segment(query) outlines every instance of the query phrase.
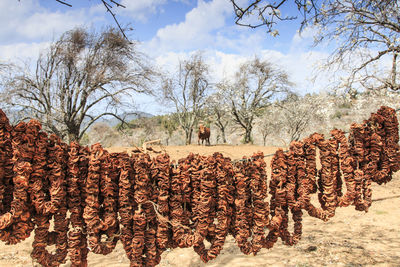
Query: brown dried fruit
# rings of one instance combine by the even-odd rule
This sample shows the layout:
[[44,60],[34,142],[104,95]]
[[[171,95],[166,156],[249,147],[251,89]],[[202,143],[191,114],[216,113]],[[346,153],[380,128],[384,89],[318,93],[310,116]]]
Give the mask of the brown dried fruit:
[[[336,208],[354,205],[357,210],[367,211],[371,203],[371,182],[382,184],[391,180],[393,172],[400,169],[400,154],[397,117],[394,110],[387,107],[382,108],[361,124],[352,124],[348,139],[342,130],[332,130],[329,140],[316,133],[300,141],[293,142],[287,152],[277,150],[271,162],[271,175],[268,192],[265,160],[262,152],[235,162],[217,152],[208,157],[192,154],[178,161],[178,166],[165,153],[153,159],[147,154],[108,153],[98,143],[89,148],[73,142],[68,146],[55,135],[47,136],[41,129],[40,123],[34,120],[11,127],[4,112],[0,111],[0,240],[9,244],[14,244],[28,237],[33,229],[35,233],[31,257],[44,266],[58,266],[64,262],[68,253],[72,266],[87,266],[87,255],[89,250],[95,253],[108,254],[114,249],[117,241],[121,241],[132,266],[155,266],[160,262],[162,253],[168,248],[183,247],[193,247],[204,262],[214,259],[221,253],[227,234],[233,235],[244,254],[257,254],[261,248],[271,248],[280,237],[286,245],[295,245],[301,239],[303,210],[312,216],[325,221],[334,216]],[[311,197],[318,192],[319,208],[311,204]],[[49,253],[46,248],[55,244],[57,249],[54,253]],[[293,234],[288,231],[290,220],[294,225]],[[317,154],[318,150],[321,169],[317,169]],[[204,243],[205,239],[212,245],[207,249]],[[54,231],[49,230],[51,222],[54,226]],[[266,201],[269,193],[270,203]]]

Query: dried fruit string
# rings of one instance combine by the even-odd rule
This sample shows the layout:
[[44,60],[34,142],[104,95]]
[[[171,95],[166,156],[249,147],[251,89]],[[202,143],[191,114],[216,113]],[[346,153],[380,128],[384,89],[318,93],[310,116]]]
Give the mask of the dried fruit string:
[[[227,234],[234,236],[241,251],[246,254],[256,254],[263,248],[271,248],[280,239],[287,245],[295,245],[301,238],[303,212],[325,221],[334,216],[337,207],[355,206],[356,210],[367,211],[372,202],[371,182],[380,184],[391,181],[392,173],[400,169],[400,154],[397,116],[392,108],[383,107],[361,124],[352,124],[348,139],[342,130],[332,130],[329,139],[316,133],[300,141],[292,142],[287,152],[277,150],[271,161],[271,177],[267,188],[266,164],[262,152],[235,162],[219,153],[207,156],[191,154],[174,164],[166,153],[153,159],[146,154],[109,153],[98,144],[89,147],[83,147],[74,142],[67,146],[59,137],[42,132],[40,123],[34,120],[14,126],[10,125],[5,114],[0,110],[0,240],[10,245],[25,240],[34,229],[32,259],[44,266],[58,266],[69,259],[74,267],[88,266],[87,257],[89,251],[100,254],[109,254],[120,239],[132,266],[155,266],[160,262],[162,254],[166,249],[180,247],[193,247],[203,261],[207,262],[217,257],[222,250]],[[318,197],[319,206],[310,200],[315,193]],[[47,249],[54,244],[57,250],[51,252]],[[294,225],[293,232],[288,231],[290,223]],[[55,229],[49,230],[52,222]]]

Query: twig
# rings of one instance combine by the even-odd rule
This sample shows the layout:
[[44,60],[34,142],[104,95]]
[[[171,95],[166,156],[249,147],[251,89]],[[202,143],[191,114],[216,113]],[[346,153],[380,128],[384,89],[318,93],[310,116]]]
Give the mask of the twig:
[[72,7],[72,5],[63,1],[59,0],[55,0],[58,2],[62,4],[67,6]]
[[121,7],[125,8],[127,7],[113,0],[110,0],[110,2],[114,3],[117,7]]
[[147,202],[151,203],[153,206],[155,212],[158,218],[161,222],[168,223],[174,227],[179,226],[185,229],[190,230],[191,230],[191,228],[187,226],[180,224],[182,223],[177,222],[173,222],[171,221],[167,218],[159,213],[158,209],[158,205],[152,201],[148,200]]
[[[111,5],[114,4],[117,8],[118,7],[126,8],[126,6],[121,4],[118,2],[114,0],[109,0],[110,2],[110,3],[107,2],[107,0],[101,0],[106,9],[112,16],[120,31],[125,39],[129,41],[128,37],[126,35],[124,30],[121,26],[114,12],[110,9],[114,7]],[[72,5],[64,1],[60,0],[54,0],[60,3],[69,7],[72,7]]]
[[[129,40],[121,26],[117,19],[115,15],[116,14],[111,11],[112,6],[105,1],[107,0],[101,0],[107,11],[108,12],[111,14],[115,22],[120,30],[122,34],[126,40]],[[116,3],[117,7],[119,6],[123,7],[125,6],[119,5],[121,4]],[[115,1],[110,1],[113,3],[115,3]]]
[[151,150],[150,148],[148,149],[147,146],[148,144],[159,143],[162,141],[159,139],[156,140],[153,140],[145,142],[144,142],[142,146],[143,148],[144,153],[148,152],[147,151],[147,150]]

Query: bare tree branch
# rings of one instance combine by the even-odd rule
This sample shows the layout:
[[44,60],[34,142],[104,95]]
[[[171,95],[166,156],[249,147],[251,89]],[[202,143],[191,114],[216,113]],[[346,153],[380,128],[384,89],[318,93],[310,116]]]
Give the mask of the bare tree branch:
[[[308,23],[318,22],[317,26],[320,30],[316,33],[314,45],[318,45],[324,42],[333,43],[337,46],[326,63],[326,67],[336,66],[341,69],[348,69],[349,74],[346,86],[348,90],[359,84],[367,89],[382,88],[397,90],[400,88],[397,79],[397,56],[393,56],[400,52],[400,26],[398,1],[391,1],[387,0],[381,1],[375,0],[369,1],[339,0],[322,1],[325,5],[320,8],[320,13],[315,16]],[[385,62],[389,61],[389,58],[395,58],[390,67],[381,72],[382,66],[389,66]]]
[[258,0],[247,2],[243,5],[239,4],[239,1],[231,0],[235,14],[235,23],[238,25],[253,28],[266,27],[267,32],[272,32],[274,36],[279,33],[274,29],[278,21],[288,21],[297,19],[297,14],[292,15],[282,16],[280,9],[287,4],[294,3],[297,7],[298,11],[303,17],[301,25],[305,24],[309,15],[318,13],[318,9],[316,4],[317,0],[286,0],[274,1]]
[[216,85],[216,92],[209,96],[206,102],[207,116],[208,118],[212,118],[220,133],[220,135],[217,135],[217,143],[219,140],[219,138],[222,138],[222,142],[225,143],[227,142],[226,137],[226,130],[229,124],[232,119],[230,108],[229,97],[226,95],[228,90],[227,86],[227,81],[222,81]]
[[[96,116],[95,117],[88,114],[87,117],[91,119],[90,120],[82,130],[79,136],[79,139],[81,139],[85,133],[96,121],[105,116],[111,116],[117,119],[122,123],[121,126],[125,125],[129,125],[129,123],[122,117],[117,115],[117,114],[110,112],[104,112],[100,114],[99,114]],[[135,112],[134,114],[136,114]]]
[[62,4],[67,6],[72,7],[72,5],[60,0],[55,0],[58,2]]
[[[116,19],[116,14],[111,10],[114,6],[117,7],[125,8],[127,7],[121,4],[117,1],[113,0],[97,0],[99,1],[103,4],[106,10],[106,12],[110,13],[113,19],[123,36],[128,40],[128,37],[126,36],[125,29],[122,28],[117,18]],[[55,1],[60,3],[69,7],[72,7],[72,4],[69,4],[68,2],[60,0],[55,0]]]
[[[118,27],[125,38],[128,39],[125,33],[116,17],[115,13],[111,11],[112,6],[105,1],[107,0],[101,0],[107,11],[108,12],[110,13]],[[124,6],[119,4],[114,1],[110,1],[113,3],[117,5],[117,6],[124,7]]]

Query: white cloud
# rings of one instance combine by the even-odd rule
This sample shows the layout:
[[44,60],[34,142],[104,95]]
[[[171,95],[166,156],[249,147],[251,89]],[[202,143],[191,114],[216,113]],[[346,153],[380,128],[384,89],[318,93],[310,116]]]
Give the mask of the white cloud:
[[[202,11],[207,10],[205,5],[219,2],[217,1],[206,3],[200,1],[198,7],[187,14],[185,21],[180,24],[176,24],[165,27],[157,33],[157,42],[153,39],[152,44],[156,43],[164,49],[154,49],[153,52],[156,51],[156,64],[171,72],[175,71],[179,60],[188,58],[193,51],[200,48],[203,52],[206,61],[210,67],[210,73],[213,75],[212,82],[218,82],[224,79],[232,79],[238,69],[240,64],[247,60],[252,59],[257,56],[274,64],[288,73],[296,91],[303,94],[307,93],[316,92],[327,88],[331,78],[328,74],[317,77],[315,84],[314,82],[317,72],[317,67],[328,57],[329,53],[325,51],[314,51],[310,50],[310,40],[312,40],[313,33],[313,29],[306,29],[300,37],[297,33],[292,37],[288,51],[280,51],[266,48],[267,38],[263,30],[257,31],[253,31],[246,28],[240,28],[224,27],[223,31],[219,31],[215,34],[212,30],[222,28],[224,21],[202,27],[200,22],[198,27],[188,27],[197,23],[191,21],[201,21],[199,18]],[[207,44],[198,48],[192,44],[193,40],[197,40],[196,34],[204,40],[212,39],[216,45],[207,48]],[[223,9],[219,9],[220,14],[231,11]]]
[[217,82],[227,79],[229,80],[233,78],[240,65],[245,62],[248,58],[247,56],[235,54],[230,54],[219,51],[214,51],[213,53],[209,53],[208,63],[211,67],[211,71],[214,75],[214,81]]
[[291,51],[287,53],[283,53],[271,50],[263,50],[261,58],[269,60],[284,70],[289,74],[290,79],[294,84],[294,88],[297,92],[302,93],[306,93],[317,92],[323,90],[327,87],[328,83],[328,79],[323,78],[319,78],[317,83],[316,81],[314,84],[313,80],[316,74],[316,66],[318,66],[321,60],[325,59],[328,55],[328,53],[313,51]]
[[215,41],[215,31],[225,26],[225,22],[226,16],[232,12],[232,6],[227,0],[215,0],[207,2],[199,0],[197,6],[185,15],[185,21],[167,26],[158,30],[156,36],[147,44],[149,52],[184,51],[193,50],[206,48],[214,45]]
[[17,63],[25,63],[25,61],[30,59],[34,60],[39,57],[40,52],[49,47],[50,43],[48,42],[42,42],[38,43],[16,43],[8,45],[0,45],[0,62]]
[[[316,92],[323,88],[327,85],[327,81],[324,79],[319,79],[315,85],[312,81],[315,74],[314,69],[314,65],[318,63],[323,58],[328,55],[320,52],[312,52],[290,53],[292,52],[284,53],[274,50],[262,50],[256,55],[263,60],[266,60],[272,63],[277,67],[287,72],[291,81],[293,82],[295,91],[303,94],[307,93]],[[248,55],[227,54],[222,52],[216,52],[214,61],[212,59],[213,68],[216,74],[216,78],[220,79],[224,77],[232,79],[240,64],[245,61],[253,59],[255,55],[250,56]]]
[[[155,14],[164,12],[163,6],[169,3],[167,0],[121,0],[121,4],[125,6],[125,8],[121,8],[118,10],[118,14],[132,18],[137,21],[143,22],[147,22],[149,20],[150,16]],[[174,2],[180,2],[185,4],[189,4],[189,0],[174,0]]]
[[173,52],[168,52],[160,56],[156,57],[155,60],[155,64],[160,67],[165,71],[167,71],[171,73],[173,73],[177,67],[179,63],[179,61],[184,60],[190,57],[190,53],[180,52],[181,53]]
[[8,43],[25,41],[45,41],[49,40],[65,31],[69,30],[75,26],[83,24],[94,18],[89,17],[86,9],[82,8],[77,10],[65,8],[66,12],[54,11],[54,12],[40,5],[39,0],[25,0],[23,1],[0,1],[0,25],[3,25],[0,29],[0,40],[4,43]]
[[314,38],[314,37],[317,33],[320,30],[316,27],[308,27],[299,32],[298,30],[296,34],[295,33],[292,39],[292,47],[301,45],[302,47],[306,47],[303,45],[312,45]]
[[95,7],[74,9],[60,5],[59,10],[51,10],[42,6],[38,0],[25,0],[21,1],[0,1],[0,31],[0,61],[18,63],[29,61],[35,61],[39,54],[39,52],[48,46],[50,42],[56,39],[64,32],[70,30],[75,27],[101,20],[105,15],[104,9],[100,10]]
[[264,29],[254,30],[237,26],[234,26],[218,34],[216,37],[215,41],[216,45],[214,46],[220,50],[226,51],[230,51],[242,54],[253,55],[257,53],[262,50],[263,46],[267,43]]
[[119,14],[123,15],[128,16],[136,20],[144,22],[148,20],[149,15],[155,14],[158,12],[162,12],[162,6],[168,2],[165,0],[134,0],[136,1],[129,0],[124,0],[120,3],[126,7],[126,8],[121,9],[119,10]]

